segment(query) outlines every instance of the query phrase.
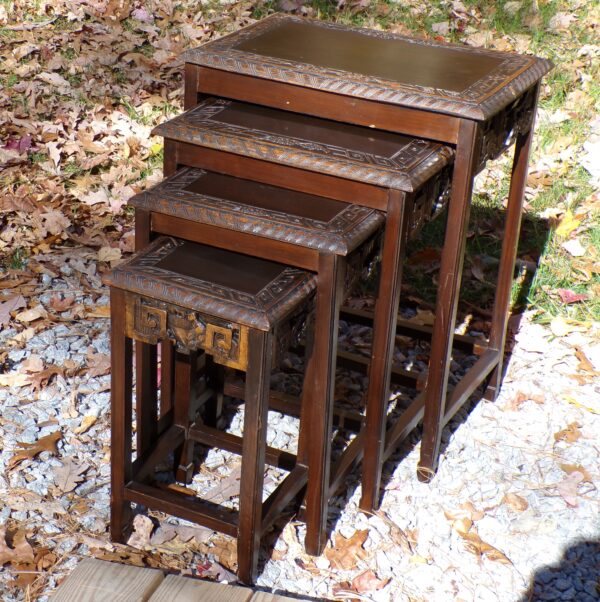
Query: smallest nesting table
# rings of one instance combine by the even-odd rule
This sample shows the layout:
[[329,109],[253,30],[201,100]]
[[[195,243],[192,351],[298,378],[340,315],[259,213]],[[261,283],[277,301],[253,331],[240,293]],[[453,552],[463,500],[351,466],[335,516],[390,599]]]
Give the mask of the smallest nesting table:
[[[237,538],[239,579],[252,584],[256,570],[260,537],[307,482],[306,444],[309,433],[305,412],[301,412],[298,456],[267,447],[266,440],[271,368],[278,352],[298,328],[311,310],[317,278],[309,272],[203,245],[162,237],[118,267],[104,280],[111,288],[111,538],[123,542],[131,525],[130,501],[193,521]],[[176,381],[172,424],[134,463],[132,455],[132,340],[154,345],[169,339],[176,347],[175,370]],[[242,454],[239,513],[218,505],[150,482],[155,467],[174,451],[176,470],[183,462],[193,461],[193,442]],[[190,355],[198,349],[211,356],[215,362],[246,372],[244,424],[243,438],[207,425],[199,418],[190,415],[191,377]],[[287,469],[289,473],[263,504],[263,489],[265,462]]]

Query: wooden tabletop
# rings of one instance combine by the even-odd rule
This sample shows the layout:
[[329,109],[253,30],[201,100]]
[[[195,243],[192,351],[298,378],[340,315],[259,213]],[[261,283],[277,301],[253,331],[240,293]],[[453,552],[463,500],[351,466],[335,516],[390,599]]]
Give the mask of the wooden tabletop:
[[230,100],[208,98],[189,111],[154,128],[153,135],[160,135],[168,139],[241,155],[383,187],[412,192],[452,161],[453,151],[442,144],[392,133]]
[[110,272],[103,280],[107,284],[166,303],[172,303],[184,308],[218,317],[224,320],[262,330],[269,330],[309,297],[316,288],[316,278],[313,274],[275,262],[236,253],[226,250],[167,237],[161,237]]
[[362,29],[285,15],[275,14],[239,31],[187,52],[185,62],[325,91],[479,120],[485,120],[497,113],[540,79],[553,66],[550,61],[537,57],[450,44],[429,40],[418,40],[376,30]]

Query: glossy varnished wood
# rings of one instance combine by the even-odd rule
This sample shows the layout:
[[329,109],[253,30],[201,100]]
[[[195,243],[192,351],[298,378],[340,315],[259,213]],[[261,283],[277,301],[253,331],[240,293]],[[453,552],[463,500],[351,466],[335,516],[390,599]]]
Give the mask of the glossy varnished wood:
[[[103,278],[111,287],[112,386],[111,535],[116,541],[124,541],[131,524],[131,502],[181,517],[236,537],[238,548],[238,575],[241,581],[251,583],[255,579],[260,538],[286,504],[292,500],[307,483],[308,471],[304,460],[268,447],[266,441],[270,378],[274,355],[286,340],[285,325],[309,312],[316,284],[314,275],[281,264],[189,242],[160,237]],[[149,345],[168,344],[174,353],[173,406],[168,426],[156,428],[157,436],[132,464],[132,344],[133,340]],[[173,454],[175,479],[185,484],[191,480],[195,469],[193,452],[195,441],[240,453],[242,457],[239,513],[194,496],[193,492],[178,485],[153,485],[152,478],[156,465]],[[198,364],[210,365],[206,355],[210,355],[214,361],[246,372],[244,433],[241,438],[204,424],[196,412],[194,381]],[[264,473],[266,460],[292,470],[263,505],[262,501]],[[142,400],[139,406],[152,415],[139,417],[144,421],[156,420],[156,410]],[[305,434],[310,418],[310,412],[302,412],[299,429]],[[209,376],[204,385],[214,387],[222,380]],[[202,394],[206,399],[213,396],[207,387]],[[199,363],[197,355],[201,350],[206,354]]]

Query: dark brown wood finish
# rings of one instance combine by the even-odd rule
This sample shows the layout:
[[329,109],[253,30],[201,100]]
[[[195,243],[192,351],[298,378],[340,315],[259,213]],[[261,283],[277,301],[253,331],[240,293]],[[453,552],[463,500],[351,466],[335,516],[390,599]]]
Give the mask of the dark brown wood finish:
[[365,448],[364,448],[361,508],[369,510],[377,506],[381,474],[382,456],[384,449],[387,410],[396,325],[397,309],[399,301],[408,217],[413,198],[398,191],[390,191],[390,197],[383,245],[380,282],[375,311],[370,374],[367,396],[368,403],[364,433]]
[[[138,418],[136,428],[137,448],[141,456],[149,449],[157,434],[157,386],[156,347],[140,342],[135,342],[136,372],[136,414]],[[136,209],[135,216],[135,251],[141,251],[152,240],[150,212],[140,209]],[[142,407],[142,403],[148,404]]]
[[[532,121],[529,131],[520,133],[516,140],[507,208],[505,231],[502,244],[502,250],[492,322],[489,343],[489,347],[498,352],[498,361],[491,375],[485,395],[486,399],[493,401],[498,394],[502,378],[503,360],[511,291],[520,230],[521,218],[527,175],[529,154],[531,149],[534,131]],[[539,84],[535,90],[535,106],[539,92]]]
[[256,575],[259,545],[261,534],[262,505],[269,391],[270,387],[271,357],[273,345],[272,334],[253,330],[249,334],[249,346],[252,351],[249,358],[246,387],[246,402],[244,418],[243,457],[240,484],[240,505],[238,531],[238,576],[244,583],[252,583]]
[[[410,224],[414,231],[437,210],[435,199],[441,198],[448,179],[444,171],[453,155],[446,147],[425,142],[416,144],[410,139],[390,134],[374,134],[371,129],[342,126],[333,122],[298,116],[290,120],[290,114],[239,103],[234,105],[230,116],[222,117],[232,104],[208,99],[195,120],[195,110],[161,127],[164,134],[175,137],[168,140],[169,152],[175,153],[177,164],[206,168],[207,157],[211,168],[234,175],[264,182],[262,191],[257,193],[257,184],[247,181],[231,183],[221,175],[217,198],[209,198],[212,187],[209,180],[186,183],[197,170],[181,170],[163,184],[132,201],[136,206],[152,212],[152,230],[231,249],[262,257],[277,257],[280,261],[317,271],[318,280],[316,332],[320,333],[315,343],[307,381],[315,385],[307,403],[310,414],[311,438],[306,448],[309,475],[306,499],[307,534],[306,547],[309,552],[319,554],[327,540],[326,524],[328,503],[336,475],[330,475],[330,446],[338,316],[344,288],[344,256],[381,222],[364,208],[376,206],[388,211],[389,193],[380,186],[392,164],[397,172],[395,184],[411,190],[418,185],[410,211],[391,221],[388,234],[395,250],[386,259],[394,273]],[[387,406],[384,399],[375,396],[386,395],[387,385],[369,395],[367,405]],[[315,152],[315,162],[327,161],[331,174],[324,175],[311,165],[310,152]],[[384,381],[385,360],[371,369],[372,382]],[[228,218],[229,203],[244,190],[244,206],[237,197],[234,206],[237,221]],[[288,188],[272,194],[264,185],[282,183]],[[214,134],[212,117],[219,120],[219,139],[205,136]],[[384,305],[389,305],[389,291],[383,291]],[[353,201],[354,205],[345,207],[336,200]],[[287,158],[287,166],[276,162],[284,154]],[[264,151],[264,139],[269,140],[269,154]],[[318,188],[319,180],[327,180],[327,187]],[[404,204],[396,204],[394,210],[404,211]],[[400,217],[405,225],[398,229]],[[387,329],[379,336],[388,337]],[[355,445],[350,452],[355,457]]]
[[424,427],[418,476],[423,480],[429,480],[437,468],[437,463],[447,388],[449,367],[462,271],[472,189],[474,168],[477,158],[477,146],[479,125],[473,121],[463,121],[461,126],[452,182],[452,188],[446,228],[446,233],[440,268],[438,293],[426,392]]
[[306,403],[309,414],[309,431],[310,441],[307,445],[308,463],[308,486],[306,500],[306,515],[307,531],[305,541],[306,552],[313,555],[321,554],[327,542],[326,522],[329,499],[329,479],[331,460],[331,440],[339,311],[343,297],[345,270],[345,258],[334,255],[321,255],[319,266],[315,324],[316,332],[313,343],[312,355],[306,370],[306,381],[308,386]]
[[[255,577],[260,539],[277,514],[306,484],[308,473],[304,460],[266,446],[266,437],[270,376],[274,354],[286,339],[282,325],[310,311],[317,283],[314,275],[276,263],[198,244],[161,237],[104,277],[104,281],[111,286],[112,388],[111,537],[122,542],[131,526],[130,501],[176,515],[236,537],[238,542],[238,575],[241,581],[251,584]],[[132,341],[155,345],[168,341],[175,352],[173,409],[170,424],[132,464]],[[175,452],[174,474],[179,482],[188,483],[194,474],[193,447],[195,440],[242,454],[239,514],[209,502],[200,500],[178,486],[153,486],[150,482],[156,464]],[[211,355],[214,361],[246,372],[244,435],[240,438],[203,424],[199,417],[194,425],[193,382],[199,349]],[[291,472],[264,504],[262,500],[265,460],[287,467]],[[300,415],[301,432],[305,433],[312,416],[305,411]],[[139,406],[149,411],[149,405],[143,400]],[[312,372],[319,375],[318,365]]]
[[[206,93],[288,110],[432,139],[456,145],[457,157],[440,281],[426,397],[427,405],[420,471],[421,478],[431,476],[436,466],[441,428],[466,395],[493,371],[487,396],[494,397],[500,384],[508,298],[520,221],[520,210],[539,81],[552,67],[550,60],[411,39],[377,31],[360,30],[288,16],[276,15],[186,54],[186,67],[195,92],[187,92],[188,108]],[[473,178],[489,159],[500,155],[513,140],[517,141],[499,282],[492,327],[494,351],[486,352],[446,403],[448,364],[453,338],[456,305]]]
[[[185,56],[186,63],[247,75],[256,78],[342,95],[477,120],[485,120],[494,115],[537,82],[552,66],[551,62],[541,58],[451,44],[431,40],[413,39],[382,31],[354,28],[342,25],[282,15],[274,15],[251,26],[187,52]],[[198,81],[200,90],[204,82]]]
[[131,516],[131,509],[126,500],[124,491],[126,483],[130,481],[132,474],[131,452],[132,448],[132,347],[131,340],[125,336],[125,315],[122,310],[125,304],[123,291],[112,289],[111,294],[111,518],[110,529],[111,537],[114,541],[125,543],[130,526]]

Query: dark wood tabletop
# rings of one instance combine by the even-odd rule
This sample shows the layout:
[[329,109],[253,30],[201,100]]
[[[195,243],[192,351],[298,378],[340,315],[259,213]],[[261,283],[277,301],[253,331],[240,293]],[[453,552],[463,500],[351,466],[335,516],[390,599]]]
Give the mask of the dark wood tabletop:
[[163,136],[167,139],[211,148],[379,186],[412,192],[452,161],[453,151],[442,144],[382,131],[230,100],[209,98],[185,113],[155,128],[152,134]]
[[497,113],[540,79],[553,66],[550,61],[537,57],[470,47],[436,41],[409,38],[386,32],[351,27],[293,16],[275,14],[251,26],[187,52],[184,59],[189,63],[334,93],[479,120],[485,120]]

